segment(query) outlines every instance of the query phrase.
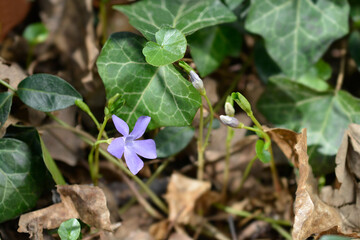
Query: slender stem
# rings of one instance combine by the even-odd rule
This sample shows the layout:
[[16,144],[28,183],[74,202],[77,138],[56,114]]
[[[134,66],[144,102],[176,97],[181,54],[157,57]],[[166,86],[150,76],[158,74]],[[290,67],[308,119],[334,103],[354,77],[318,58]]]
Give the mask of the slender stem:
[[282,236],[286,239],[288,240],[292,240],[292,237],[288,231],[287,231],[282,227],[278,224],[274,223],[271,224],[271,225],[273,229],[274,229]]
[[[96,187],[98,183],[99,173],[99,144],[96,144],[92,147],[95,148],[94,152],[94,156],[93,175],[93,182]],[[97,142],[100,141],[104,131],[107,123],[110,118],[109,116],[105,115],[104,120],[99,131],[97,138]]]
[[242,217],[252,217],[258,220],[261,220],[267,222],[271,224],[275,224],[284,226],[291,227],[292,225],[292,223],[288,221],[284,220],[277,220],[261,215],[255,215],[255,217],[252,213],[245,211],[239,210],[217,203],[214,204],[215,207],[228,213],[236,215]]
[[340,68],[339,73],[337,79],[335,91],[335,95],[341,89],[343,82],[345,69],[346,57],[346,53],[347,49],[345,39],[342,43],[341,55]]
[[238,188],[236,189],[235,194],[238,194],[242,188],[248,176],[255,161],[258,157],[256,154],[255,157],[253,157],[247,165],[244,172],[240,183]]
[[29,44],[29,50],[27,55],[26,64],[26,68],[28,69],[30,65],[33,58],[33,56],[34,50],[36,45],[34,44]]
[[202,147],[203,141],[203,128],[204,124],[203,113],[203,104],[201,104],[200,109],[200,117],[199,128],[197,144],[198,152],[198,167],[197,178],[198,180],[202,180],[203,179],[204,171],[204,158],[202,149],[204,148]]
[[[151,189],[144,183],[143,183],[141,179],[134,175],[127,169],[123,163],[119,161],[108,153],[108,152],[100,148],[99,151],[102,156],[103,156],[108,160],[117,166],[123,171],[141,187],[144,191],[159,208],[167,214],[168,210],[166,206],[160,199],[157,195],[153,193]],[[55,116],[50,113],[46,113],[61,125],[57,126],[51,126],[54,127],[59,127],[70,131],[73,132],[79,136],[83,141],[93,147],[96,141],[92,136],[85,132],[81,130],[75,128],[62,121]]]
[[[268,151],[269,151],[271,157],[270,162],[270,167],[272,175],[273,183],[276,191],[279,192],[280,192],[282,188],[281,185],[277,171],[273,153],[271,143],[271,139],[267,133],[264,130],[261,125],[254,116],[252,112],[249,114],[248,115],[254,123],[260,130],[263,137],[264,137],[265,141],[269,142],[269,147]],[[250,129],[248,126],[246,129]]]
[[210,101],[206,94],[206,93],[203,95],[208,105],[210,113],[210,121],[208,125],[208,128],[204,143],[202,149],[203,153],[204,152],[209,142],[209,139],[211,134],[213,122],[214,115],[214,111],[213,109]]
[[66,185],[66,181],[64,180],[63,176],[57,166],[55,162],[51,156],[41,137],[42,136],[39,136],[43,157],[44,162],[47,168],[52,176],[53,179],[57,185]]
[[233,137],[234,133],[234,131],[231,127],[227,127],[227,131],[226,146],[225,166],[224,171],[224,175],[222,191],[222,198],[225,202],[226,196],[226,194],[228,186],[229,179],[230,165],[230,161],[231,145],[231,141]]
[[[161,164],[151,176],[146,183],[146,186],[150,186],[152,183],[161,173],[167,166],[169,163],[170,159],[167,159]],[[137,200],[137,198],[133,197],[126,203],[126,204],[119,209],[119,214],[122,214],[128,210]],[[140,193],[144,192],[141,189]]]
[[1,84],[9,89],[14,92],[18,91],[17,90],[11,86],[11,85],[5,82],[4,80],[0,79],[0,84]]

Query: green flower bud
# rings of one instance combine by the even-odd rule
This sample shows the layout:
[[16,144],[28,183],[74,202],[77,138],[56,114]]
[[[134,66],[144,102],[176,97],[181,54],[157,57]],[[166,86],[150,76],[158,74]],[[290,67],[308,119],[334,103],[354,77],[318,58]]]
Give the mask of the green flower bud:
[[225,112],[227,116],[229,116],[233,117],[235,114],[235,110],[234,108],[230,103],[226,102],[225,105]]
[[76,99],[75,101],[75,105],[77,106],[82,110],[87,113],[91,112],[90,109],[87,104],[80,99]]
[[233,100],[249,115],[252,115],[251,105],[250,104],[246,98],[241,94],[238,92],[233,92],[232,95],[231,94]]

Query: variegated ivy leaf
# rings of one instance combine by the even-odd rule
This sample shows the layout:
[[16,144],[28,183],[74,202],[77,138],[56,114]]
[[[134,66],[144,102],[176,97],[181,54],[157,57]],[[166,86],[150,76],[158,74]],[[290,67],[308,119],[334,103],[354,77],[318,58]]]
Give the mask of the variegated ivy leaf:
[[346,0],[320,0],[316,1],[308,0],[255,0],[252,4],[247,17],[245,26],[247,30],[260,35],[265,39],[266,47],[270,55],[276,62],[287,76],[294,80],[301,75],[315,63],[316,63],[319,59],[333,41],[345,35],[348,31],[348,24],[349,6]]
[[121,95],[125,102],[121,108],[118,115],[133,128],[138,117],[147,115],[152,118],[148,128],[152,129],[163,126],[185,126],[191,124],[194,116],[201,102],[200,94],[195,89],[190,82],[183,78],[182,76],[171,64],[159,67],[155,67],[148,64],[145,60],[142,50],[147,41],[144,38],[132,33],[124,32],[112,34],[105,44],[97,61],[98,70],[105,86],[107,98],[109,99],[117,93]]
[[189,0],[142,0],[130,5],[118,5],[113,8],[120,11],[128,16],[131,25],[140,31],[148,40],[155,41],[155,33],[163,27],[167,27],[176,28],[186,35],[190,34],[202,28],[222,23],[236,21],[236,16],[219,0],[203,0],[199,1]]

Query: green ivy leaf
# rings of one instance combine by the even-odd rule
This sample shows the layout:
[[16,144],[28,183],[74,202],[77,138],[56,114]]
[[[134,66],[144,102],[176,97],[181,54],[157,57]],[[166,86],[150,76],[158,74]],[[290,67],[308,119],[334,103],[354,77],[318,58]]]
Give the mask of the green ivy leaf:
[[352,57],[355,61],[359,72],[360,70],[360,33],[359,31],[356,31],[352,32],[349,38],[348,48],[350,53]]
[[154,66],[160,66],[170,64],[184,57],[185,51],[186,51],[187,43],[185,36],[180,31],[176,29],[166,28],[162,28],[155,34],[156,42],[147,42],[143,50],[143,53],[146,58],[146,61],[150,64]]
[[157,157],[161,158],[165,158],[173,155],[179,152],[185,148],[190,142],[194,135],[194,128],[190,127],[166,127],[158,133],[158,134],[155,138],[156,145]]
[[140,31],[148,40],[154,41],[156,32],[165,26],[178,29],[184,34],[187,35],[192,33],[202,28],[222,23],[236,21],[236,16],[219,0],[203,0],[199,1],[187,0],[142,0],[130,5],[118,5],[113,8],[124,13],[129,18],[130,24]]
[[353,238],[343,236],[337,235],[325,235],[321,237],[320,240],[352,240]]
[[323,167],[327,165],[330,166],[332,164],[327,164],[322,161],[321,155],[335,155],[341,143],[344,132],[350,123],[360,123],[360,99],[355,98],[345,91],[340,91],[336,93],[332,90],[319,92],[285,78],[272,78],[266,90],[258,102],[258,108],[268,120],[278,127],[284,127],[298,132],[303,128],[307,128],[307,139],[309,147],[308,152],[313,169],[316,174],[330,170]]
[[244,0],[225,0],[225,4],[232,10],[236,9]]
[[350,8],[350,14],[351,18],[355,25],[355,26],[359,27],[360,25],[360,4],[358,0],[349,0]]
[[218,68],[226,56],[236,56],[240,52],[242,43],[242,36],[239,30],[233,26],[229,25],[218,25],[207,28],[202,29],[196,32],[188,37],[191,55],[201,76],[203,77],[209,74]]
[[35,74],[22,80],[18,86],[17,94],[22,101],[27,105],[37,110],[45,112],[49,112],[58,110],[63,109],[70,106],[74,104],[76,99],[82,99],[81,95],[68,83],[64,80],[56,76],[48,74]]
[[45,41],[48,37],[49,33],[47,29],[44,24],[40,22],[41,23],[33,23],[27,26],[24,31],[23,36],[29,43],[31,45],[36,45]]
[[295,81],[302,84],[317,91],[324,91],[329,90],[329,86],[326,81],[331,78],[332,70],[330,66],[330,65],[322,60],[321,60],[313,66],[304,74],[299,78]]
[[12,138],[4,138],[0,140],[0,199],[2,199],[0,203],[0,223],[13,218],[19,215],[25,211],[29,210],[35,206],[37,200],[41,193],[43,185],[43,181],[38,173],[39,165],[42,170],[43,167],[39,161],[34,161],[34,157],[30,148],[25,142]]
[[105,44],[97,61],[98,71],[104,83],[108,100],[118,92],[126,102],[121,109],[120,117],[129,124],[133,128],[138,117],[146,115],[152,118],[148,128],[153,129],[162,126],[185,126],[191,124],[193,118],[201,102],[200,94],[196,90],[189,81],[185,80],[177,70],[171,65],[156,67],[147,64],[142,53],[146,40],[139,36],[132,33],[123,32],[112,34]]
[[75,240],[79,239],[80,234],[81,230],[81,226],[78,220],[74,218],[68,220],[63,222],[58,229],[58,233],[61,239],[62,240]]
[[271,157],[270,153],[266,150],[265,151],[264,146],[265,144],[263,140],[259,139],[260,140],[257,140],[255,148],[257,156],[261,162],[265,163],[269,163],[271,159]]
[[7,119],[11,109],[12,101],[13,94],[9,92],[2,92],[4,93],[0,93],[0,127],[2,127]]
[[272,0],[268,1],[256,0],[252,4],[246,20],[245,26],[247,30],[260,35],[265,39],[267,49],[270,55],[276,62],[287,76],[293,79],[300,77],[303,73],[319,60],[319,59],[333,41],[345,35],[348,31],[348,24],[349,6],[346,0],[320,0],[316,1],[308,0],[286,0],[278,1]]
[[263,41],[257,41],[254,48],[254,63],[258,74],[261,80],[265,83],[267,83],[270,77],[277,75],[281,73],[281,71],[277,64],[274,61],[269,55],[263,43]]

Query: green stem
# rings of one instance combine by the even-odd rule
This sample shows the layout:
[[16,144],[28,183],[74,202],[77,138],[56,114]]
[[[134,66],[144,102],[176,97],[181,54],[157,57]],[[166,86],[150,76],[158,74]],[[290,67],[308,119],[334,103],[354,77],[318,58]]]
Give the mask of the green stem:
[[63,177],[55,162],[51,156],[43,141],[41,137],[39,135],[43,158],[44,162],[47,168],[52,176],[53,179],[57,185],[66,185],[66,182]]
[[[149,187],[152,183],[161,173],[167,166],[169,163],[170,159],[167,159],[160,165],[147,181],[145,185]],[[134,197],[133,197],[125,204],[119,210],[119,214],[123,214],[125,212],[135,203],[137,199]],[[140,191],[141,194],[144,191]]]
[[11,90],[11,91],[16,92],[17,90],[3,80],[1,78],[0,80],[0,84],[1,84]]
[[26,68],[28,69],[30,65],[33,58],[33,56],[34,50],[36,45],[34,44],[29,44],[29,50],[27,55],[26,64]]
[[284,220],[277,220],[261,215],[253,215],[252,213],[245,211],[239,210],[217,203],[214,204],[215,207],[228,213],[236,215],[242,217],[252,217],[258,220],[264,221],[269,223],[271,224],[275,224],[290,227],[292,226],[292,223],[288,221]]
[[206,93],[203,95],[206,100],[207,103],[209,108],[210,114],[210,121],[208,125],[208,129],[207,132],[203,146],[203,152],[204,152],[208,144],[212,129],[214,114],[214,112],[210,101],[206,94]]
[[231,140],[232,140],[234,134],[234,130],[230,127],[227,127],[227,131],[226,146],[225,164],[224,173],[224,177],[222,191],[222,197],[224,201],[226,198],[226,194],[228,186],[229,179],[230,165],[231,144]]
[[241,181],[239,186],[235,192],[235,194],[238,194],[242,188],[248,176],[255,161],[258,158],[256,154],[255,157],[253,157],[247,165],[242,177]]
[[197,178],[198,180],[202,180],[203,179],[204,171],[204,158],[202,149],[204,148],[202,147],[203,141],[203,128],[204,124],[203,113],[203,104],[201,104],[200,109],[200,117],[199,128],[197,144],[198,152],[198,167]]
[[[113,163],[117,166],[123,171],[133,180],[139,185],[150,198],[160,209],[166,213],[168,212],[168,210],[166,206],[160,199],[157,195],[153,193],[151,189],[139,178],[135,175],[134,175],[127,169],[123,163],[119,161],[111,155],[106,151],[100,148],[99,150],[100,154],[106,158],[108,160]],[[62,121],[55,116],[50,113],[46,113],[61,125],[57,127],[59,127],[68,130],[78,135],[83,141],[91,146],[94,146],[96,141],[92,136],[85,132],[81,130],[75,128]]]
[[292,240],[292,237],[288,231],[287,231],[282,227],[278,224],[274,223],[271,224],[271,225],[273,229],[274,229],[282,236],[286,239],[288,240]]
[[[98,185],[99,173],[99,149],[100,145],[95,143],[96,144],[92,147],[95,148],[94,153],[94,160],[93,171],[94,175],[92,176],[94,185],[96,186]],[[106,115],[99,131],[96,142],[100,141],[104,131],[107,123],[110,118],[110,117]]]

